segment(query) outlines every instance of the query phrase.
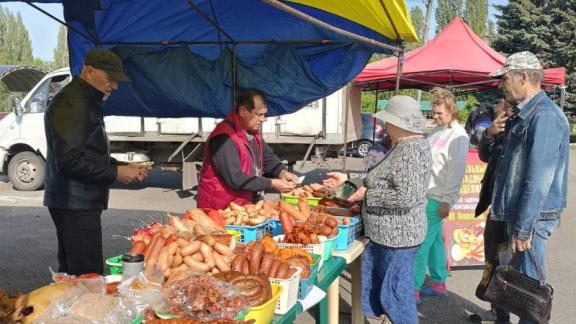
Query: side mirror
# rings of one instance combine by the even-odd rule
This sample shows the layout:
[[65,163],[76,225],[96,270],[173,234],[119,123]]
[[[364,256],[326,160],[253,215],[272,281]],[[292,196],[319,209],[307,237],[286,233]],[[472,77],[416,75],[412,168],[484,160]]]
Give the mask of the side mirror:
[[12,108],[16,116],[22,114],[23,110],[22,112],[21,102],[19,97],[13,97],[12,100]]

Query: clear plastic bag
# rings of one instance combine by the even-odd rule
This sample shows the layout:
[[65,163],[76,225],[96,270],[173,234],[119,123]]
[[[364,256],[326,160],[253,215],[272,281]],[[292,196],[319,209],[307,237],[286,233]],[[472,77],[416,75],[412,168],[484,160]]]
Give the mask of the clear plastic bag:
[[185,274],[182,278],[169,286],[164,288],[163,292],[166,298],[167,307],[166,311],[170,313],[185,317],[191,317],[206,321],[217,319],[232,319],[240,312],[247,308],[246,302],[232,285],[214,278],[202,273],[190,271]]

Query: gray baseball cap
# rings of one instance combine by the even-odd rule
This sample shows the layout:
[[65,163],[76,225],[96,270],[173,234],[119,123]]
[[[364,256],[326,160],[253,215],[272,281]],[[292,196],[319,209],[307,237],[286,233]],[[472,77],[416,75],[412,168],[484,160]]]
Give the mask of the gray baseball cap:
[[542,70],[543,68],[541,63],[537,56],[527,50],[522,52],[514,53],[507,58],[504,65],[501,69],[491,73],[490,74],[491,77],[499,78],[506,73],[512,70]]
[[421,112],[419,103],[416,100],[409,96],[401,95],[397,95],[390,99],[385,109],[375,114],[374,117],[385,123],[389,123],[408,131],[421,134],[425,132],[425,120]]
[[113,80],[120,81],[130,81],[129,77],[124,73],[123,68],[123,64],[121,58],[111,51],[106,49],[100,48],[91,48],[86,54],[84,60],[84,64],[92,67],[98,69],[105,71]]

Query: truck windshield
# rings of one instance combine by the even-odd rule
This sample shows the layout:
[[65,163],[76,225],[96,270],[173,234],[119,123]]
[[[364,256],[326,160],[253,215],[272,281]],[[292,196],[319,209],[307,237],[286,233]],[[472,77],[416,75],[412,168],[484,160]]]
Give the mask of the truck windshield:
[[47,106],[49,101],[71,80],[69,76],[64,77],[62,76],[58,76],[45,80],[35,91],[26,103],[24,107],[24,113],[41,113],[45,112]]

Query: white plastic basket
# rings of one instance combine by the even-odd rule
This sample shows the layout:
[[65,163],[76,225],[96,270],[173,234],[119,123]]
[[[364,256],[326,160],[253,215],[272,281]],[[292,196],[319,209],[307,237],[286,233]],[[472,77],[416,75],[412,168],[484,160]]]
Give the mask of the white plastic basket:
[[295,273],[288,279],[283,279],[269,278],[270,283],[279,285],[282,287],[282,291],[277,301],[275,308],[275,314],[279,314],[282,315],[287,313],[295,304],[297,302],[300,276],[302,269],[298,267],[292,267],[297,269]]
[[322,256],[319,263],[318,270],[323,266],[324,259],[326,259],[329,257],[324,257],[324,254],[330,252],[325,249],[325,241],[328,239],[324,236],[317,236],[321,244],[310,244],[304,245],[306,244],[286,243],[281,243],[284,239],[285,235],[278,235],[273,238],[277,244],[279,248],[299,248],[304,250],[311,254],[316,254]]

